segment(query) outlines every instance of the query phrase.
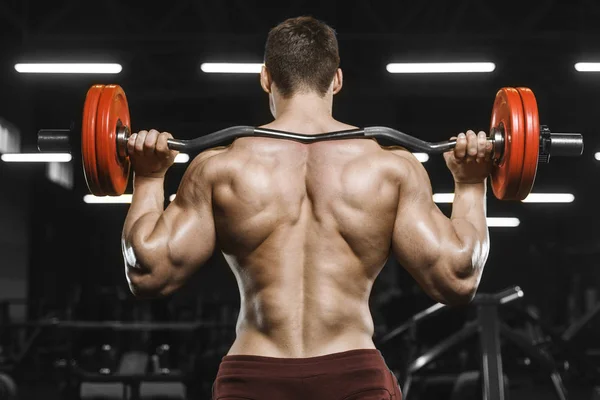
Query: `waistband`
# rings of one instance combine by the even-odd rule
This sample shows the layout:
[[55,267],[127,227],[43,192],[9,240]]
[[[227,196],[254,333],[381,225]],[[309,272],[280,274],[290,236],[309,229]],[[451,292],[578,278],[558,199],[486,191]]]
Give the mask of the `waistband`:
[[269,374],[273,376],[295,376],[323,374],[358,369],[376,369],[387,368],[381,352],[377,349],[357,349],[337,353],[305,358],[280,358],[251,355],[228,355],[223,357],[219,369],[219,375],[252,373]]

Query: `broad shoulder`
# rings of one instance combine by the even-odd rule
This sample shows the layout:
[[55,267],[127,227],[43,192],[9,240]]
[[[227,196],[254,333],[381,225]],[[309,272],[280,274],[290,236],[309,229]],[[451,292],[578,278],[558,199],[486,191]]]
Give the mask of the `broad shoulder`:
[[417,187],[419,192],[424,190],[426,191],[430,190],[431,186],[429,176],[425,168],[415,155],[406,149],[398,146],[393,146],[389,147],[382,147],[382,150],[388,154],[391,157],[395,158],[398,169],[401,184],[404,188],[412,190]]
[[228,151],[228,147],[214,148],[204,151],[196,156],[190,163],[185,172],[180,183],[176,198],[176,202],[180,205],[191,204],[198,204],[203,202],[210,202],[211,194],[211,189],[218,176],[219,167],[215,164],[219,163],[219,158]]
[[420,161],[411,152],[404,148],[399,146],[381,146],[381,150],[380,154],[382,159],[384,159],[388,162],[397,167],[401,171],[405,171],[411,173],[416,169],[422,169],[423,167]]
[[205,179],[212,178],[219,172],[220,167],[223,163],[223,159],[226,158],[227,154],[230,150],[230,146],[213,148],[200,152],[191,162],[187,169],[186,173],[195,177],[196,178],[201,178]]

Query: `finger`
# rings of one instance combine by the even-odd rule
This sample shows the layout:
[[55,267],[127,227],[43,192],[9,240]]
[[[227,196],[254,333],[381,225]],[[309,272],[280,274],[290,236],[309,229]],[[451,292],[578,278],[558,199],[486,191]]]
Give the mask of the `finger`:
[[170,135],[166,132],[163,132],[159,134],[156,144],[156,152],[162,156],[166,158],[170,155],[168,146],[167,141],[168,140]]
[[492,160],[493,156],[493,143],[491,142],[487,142],[486,147],[486,154],[485,158],[486,162],[488,162]]
[[467,141],[465,133],[460,132],[456,140],[456,145],[454,149],[454,155],[457,160],[458,161],[463,160],[466,154]]
[[141,131],[135,136],[137,136],[135,142],[135,153],[139,155],[143,154],[144,142],[148,133],[147,131]]
[[468,130],[466,135],[467,137],[467,152],[469,160],[472,160],[477,156],[478,152],[478,139],[476,134],[472,130]]
[[[454,153],[454,148],[456,147],[454,147],[449,150],[443,153],[443,156],[446,161],[448,161],[450,156],[451,157]],[[451,136],[449,140],[452,141],[456,141],[457,137],[455,136]]]
[[[173,158],[174,159],[180,152],[176,150],[169,150],[171,155]],[[165,132],[167,135],[167,139],[174,139],[173,135],[170,133],[169,132]],[[167,146],[168,148],[168,143]]]
[[481,131],[480,131],[477,136],[477,161],[478,163],[485,159],[487,147],[487,138],[485,132]]
[[135,149],[135,145],[137,137],[137,133],[134,133],[130,135],[127,141],[127,151],[129,155],[135,154],[134,153]]
[[151,129],[146,136],[146,138],[144,144],[144,149],[143,151],[145,156],[149,156],[155,154],[156,147],[156,143],[158,138],[159,133],[157,130]]

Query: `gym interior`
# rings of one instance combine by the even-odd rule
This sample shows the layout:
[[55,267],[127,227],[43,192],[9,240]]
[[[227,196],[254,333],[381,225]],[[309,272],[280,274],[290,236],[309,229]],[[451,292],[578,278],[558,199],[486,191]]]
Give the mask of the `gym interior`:
[[[219,364],[234,339],[241,298],[234,277],[222,254],[217,252],[182,289],[165,298],[141,299],[131,295],[125,276],[120,237],[131,196],[131,178],[120,196],[95,196],[86,180],[81,134],[86,93],[94,85],[119,85],[127,95],[132,131],[152,128],[170,132],[177,139],[192,140],[232,126],[259,126],[273,119],[258,79],[268,30],[288,17],[311,15],[332,25],[338,38],[345,87],[334,99],[333,117],[362,127],[387,126],[434,144],[470,128],[490,133],[493,102],[501,88],[529,88],[535,96],[540,128],[581,135],[585,146],[577,157],[554,157],[534,163],[531,192],[522,200],[500,200],[488,187],[487,208],[491,248],[476,297],[468,306],[448,307],[432,301],[398,262],[390,258],[373,286],[370,302],[375,328],[374,341],[399,381],[405,399],[600,399],[600,234],[596,226],[600,147],[596,122],[600,89],[600,4],[592,1],[487,2],[426,0],[417,2],[317,1],[268,2],[232,0],[185,0],[163,3],[0,0],[0,242],[0,399],[209,399]],[[453,180],[440,154],[415,153],[429,174],[436,204],[447,216],[452,210]],[[173,199],[183,175],[198,151],[182,154],[166,175],[165,206]],[[45,129],[69,137],[59,152],[40,151],[38,134]]]

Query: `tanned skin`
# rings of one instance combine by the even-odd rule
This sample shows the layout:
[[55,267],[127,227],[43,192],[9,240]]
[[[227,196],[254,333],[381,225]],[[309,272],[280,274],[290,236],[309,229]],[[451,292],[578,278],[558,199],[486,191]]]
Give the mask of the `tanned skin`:
[[[372,338],[374,329],[368,302],[373,283],[389,257],[395,257],[433,300],[451,305],[468,303],[475,294],[489,252],[489,239],[486,218],[486,179],[490,170],[491,145],[486,142],[485,132],[458,133],[456,149],[443,155],[455,181],[455,197],[450,219],[433,203],[431,183],[424,168],[411,153],[401,148],[383,148],[371,139],[357,139],[303,144],[289,140],[254,137],[240,138],[228,147],[208,150],[195,157],[185,172],[174,201],[164,210],[164,176],[178,152],[168,150],[166,141],[172,134],[150,130],[132,135],[128,144],[134,170],[133,200],[124,224],[122,244],[126,273],[132,293],[143,297],[168,295],[180,287],[219,249],[224,255],[238,282],[241,300],[236,339],[228,353],[290,358],[309,357],[356,349],[375,348]],[[283,98],[264,67],[260,83],[269,96],[274,121],[263,127],[310,135],[353,128],[332,118],[332,98],[342,87],[342,70],[338,70],[325,97],[308,90],[298,90],[291,98]]]

